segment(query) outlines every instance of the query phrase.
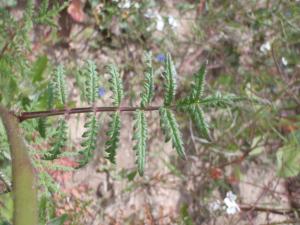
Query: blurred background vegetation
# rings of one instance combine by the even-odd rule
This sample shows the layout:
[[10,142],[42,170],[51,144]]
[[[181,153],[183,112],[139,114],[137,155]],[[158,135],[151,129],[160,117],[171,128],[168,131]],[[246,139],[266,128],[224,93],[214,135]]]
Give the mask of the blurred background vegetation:
[[[211,126],[212,141],[206,141],[200,137],[191,121],[182,114],[177,115],[184,136],[188,160],[179,160],[169,144],[164,143],[159,130],[158,117],[156,113],[149,114],[149,132],[151,136],[144,178],[136,176],[131,140],[132,114],[123,114],[120,150],[116,166],[104,159],[105,125],[108,115],[98,115],[103,122],[99,131],[99,141],[94,159],[87,167],[77,170],[75,160],[79,151],[83,116],[73,116],[68,119],[69,129],[68,144],[61,158],[51,161],[41,160],[42,154],[48,150],[52,135],[56,128],[55,119],[25,121],[22,126],[39,179],[40,220],[42,224],[213,224],[298,224],[300,216],[300,64],[299,60],[300,46],[300,1],[294,0],[198,0],[146,1],[120,0],[89,0],[51,1],[43,0],[29,1],[1,0],[0,5],[0,102],[16,112],[44,110],[49,109],[48,94],[53,68],[59,63],[64,63],[68,82],[70,106],[84,106],[79,90],[85,86],[78,67],[88,59],[93,59],[97,63],[101,84],[99,88],[98,105],[111,106],[111,101],[104,66],[110,62],[115,62],[121,70],[126,95],[124,105],[137,105],[144,75],[142,62],[144,51],[152,51],[157,73],[155,77],[155,103],[162,102],[162,79],[160,75],[167,51],[172,54],[178,73],[178,95],[183,95],[188,91],[192,76],[204,61],[208,59],[207,92],[221,91],[257,99],[265,104],[239,104],[232,110],[206,110]],[[4,128],[0,123],[0,224],[10,224],[12,215],[12,199],[8,187],[10,183],[10,157]],[[231,190],[236,196],[241,211],[229,216],[223,208],[223,200]],[[47,124],[47,130],[41,129],[43,123]]]

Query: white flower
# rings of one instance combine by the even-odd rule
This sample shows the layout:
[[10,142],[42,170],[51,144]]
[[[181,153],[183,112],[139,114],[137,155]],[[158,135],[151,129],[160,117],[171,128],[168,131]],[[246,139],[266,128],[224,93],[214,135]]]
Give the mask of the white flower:
[[215,211],[221,208],[221,202],[218,200],[215,201],[209,204],[209,207],[211,211]]
[[288,62],[284,56],[283,58],[282,56],[281,61],[284,66],[287,66],[288,64]]
[[162,31],[164,28],[164,23],[163,19],[161,15],[157,14],[156,17],[156,28],[158,31]]
[[174,29],[178,26],[178,22],[177,21],[173,16],[169,16],[168,18],[168,22],[170,26]]
[[224,200],[224,202],[226,206],[226,210],[227,214],[234,214],[241,211],[240,210],[240,209],[238,205],[235,201],[237,197],[230,191],[231,192],[227,192],[226,197]]
[[123,1],[118,4],[119,8],[125,9],[129,9],[131,6],[131,1],[130,0],[126,0],[124,1]]
[[266,53],[271,50],[271,45],[269,41],[267,41],[267,42],[261,45],[260,47],[260,51],[264,53]]
[[140,8],[140,5],[137,1],[134,5],[135,8],[138,9]]
[[[157,12],[153,11],[149,9],[144,13],[144,16],[149,19],[155,19],[156,26],[156,30],[161,31],[164,29],[164,21],[161,15]],[[148,27],[147,30],[150,30],[151,28],[152,27]]]
[[148,9],[147,10],[144,14],[145,17],[148,18],[154,18],[156,15],[152,10]]

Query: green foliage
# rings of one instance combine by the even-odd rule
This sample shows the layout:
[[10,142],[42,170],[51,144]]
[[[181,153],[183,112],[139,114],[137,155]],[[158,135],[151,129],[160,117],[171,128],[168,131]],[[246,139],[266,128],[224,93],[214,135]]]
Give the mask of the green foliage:
[[300,130],[293,132],[290,136],[289,140],[285,145],[278,149],[277,154],[276,152],[277,164],[277,172],[278,176],[283,177],[292,177],[297,176],[300,172]]
[[13,203],[11,193],[7,193],[5,194],[1,194],[0,197],[0,202],[6,204],[1,204],[0,217],[0,224],[7,225],[11,225],[10,221],[12,221],[13,209]]
[[56,130],[51,139],[52,139],[52,146],[50,151],[45,155],[45,159],[50,160],[56,159],[60,154],[61,154],[62,150],[66,144],[67,138],[67,124],[65,120],[64,119],[60,119],[58,123],[58,126]]
[[[293,74],[297,74],[296,68],[299,63],[298,56],[300,5],[295,1],[265,1],[257,7],[256,0],[243,7],[242,1],[218,1],[208,1],[200,7],[199,3],[178,3],[175,8],[185,7],[187,13],[196,8],[200,13],[195,21],[191,21],[195,35],[184,35],[193,39],[177,42],[172,39],[172,43],[192,42],[197,44],[186,49],[187,55],[183,56],[180,50],[176,56],[188,61],[194,57],[192,64],[198,64],[197,59],[209,54],[213,69],[212,87],[209,91],[203,89],[205,82],[205,63],[197,73],[190,93],[183,99],[175,99],[174,83],[167,75],[165,68],[164,77],[166,82],[165,108],[175,114],[179,109],[192,118],[193,124],[205,138],[209,138],[209,131],[205,113],[213,107],[210,123],[215,123],[216,129],[220,129],[215,120],[220,121],[220,127],[227,127],[226,132],[215,132],[213,142],[206,146],[205,157],[200,160],[212,159],[210,149],[219,150],[242,151],[254,146],[248,146],[253,137],[265,137],[272,150],[275,138],[275,146],[281,145],[276,155],[279,176],[288,177],[296,175],[299,171],[299,145],[290,139],[280,142],[274,133],[277,132],[285,137],[287,128],[276,124],[279,117],[297,113],[299,98],[296,93],[298,82]],[[29,1],[25,12],[16,16],[4,8],[10,5],[17,5],[15,0],[6,1],[2,0],[0,11],[0,99],[1,103],[18,112],[60,108],[68,102],[63,103],[57,98],[53,101],[55,87],[46,83],[50,80],[46,72],[47,66],[46,59],[41,52],[57,40],[48,39],[60,37],[55,35],[56,16],[61,8],[48,0],[41,0],[39,5],[34,7],[33,1]],[[150,43],[149,35],[160,42],[160,47],[174,49],[161,40],[170,40],[169,32],[165,32],[161,35],[152,35],[158,18],[145,18],[145,12],[161,13],[155,6],[159,1],[140,1],[140,8],[136,9],[133,1],[129,8],[119,7],[119,2],[109,1],[88,0],[84,9],[89,18],[88,23],[96,18],[97,40],[86,44],[88,48],[106,45],[107,39],[115,50],[136,40],[136,46],[157,46]],[[218,89],[225,90],[244,91],[244,82],[252,83],[251,96],[261,96],[273,100],[276,110],[263,110],[259,114],[254,110],[241,110],[236,107],[238,102],[245,99],[232,94],[213,92]],[[135,127],[137,124],[136,114],[141,113],[146,114],[153,95],[153,69],[149,59],[146,63],[144,88],[141,97],[141,106],[135,110]],[[50,121],[40,117],[34,124],[36,129],[46,142],[54,137]],[[8,143],[1,138],[0,145],[1,170],[9,178],[6,168],[10,165],[9,153],[6,151]],[[276,72],[271,52],[264,53],[259,50],[261,45],[269,42],[275,50],[282,78]],[[52,25],[51,33],[48,37],[49,27],[36,27],[45,31],[45,39],[40,41],[31,30],[33,23]],[[109,155],[109,160],[115,159],[120,131],[120,128],[112,131],[114,140]],[[180,213],[184,224],[193,223],[186,206]],[[226,164],[227,156],[225,151],[221,157],[213,157],[213,165]],[[205,53],[199,57],[190,51],[198,48],[200,43],[205,43]],[[113,91],[115,106],[119,107],[121,100],[117,91]],[[288,122],[289,129],[299,129],[298,123],[293,120]],[[36,138],[36,132],[25,130],[26,139],[29,143],[32,133]],[[92,25],[82,31],[79,38],[88,36],[86,30],[92,31]],[[86,88],[94,86],[77,87],[86,97]],[[235,107],[233,113],[218,109]],[[6,208],[9,201],[1,200],[0,204]],[[126,65],[126,71],[132,71],[132,64]],[[280,60],[284,57],[289,65],[283,65]],[[68,39],[77,42],[76,34]],[[111,27],[112,22],[116,25],[118,33]],[[166,26],[169,18],[162,16]],[[92,81],[88,75],[82,80]],[[137,138],[136,145],[140,143],[143,138]],[[36,44],[44,47],[31,49]],[[95,100],[95,88],[91,88],[93,95]],[[234,143],[229,137],[230,132],[234,138]],[[236,38],[242,31],[243,38]],[[186,117],[179,117],[184,124]],[[165,123],[169,131],[171,123]],[[221,83],[221,77],[225,78],[226,82]],[[118,111],[119,126],[121,112]],[[39,145],[34,139],[32,145]],[[198,139],[195,135],[195,141],[198,146]],[[136,76],[129,82],[134,83]],[[209,40],[218,40],[216,44]],[[90,107],[95,101],[89,101]],[[144,133],[143,127],[138,133]],[[34,37],[34,45],[30,40]],[[45,97],[39,97],[45,92]],[[233,157],[228,157],[229,163]],[[271,164],[275,159],[271,157]],[[214,32],[216,28],[220,32]],[[212,31],[208,35],[206,31]],[[238,20],[231,20],[238,17]],[[222,121],[226,117],[226,122]]]
[[124,94],[123,91],[123,87],[122,80],[120,76],[119,72],[115,64],[111,64],[107,66],[108,70],[109,75],[110,73],[111,78],[109,79],[110,89],[113,93],[113,97],[112,95],[113,100],[113,104],[116,106],[120,106]]
[[109,124],[109,130],[107,133],[108,138],[109,136],[109,140],[105,143],[106,147],[105,151],[108,153],[107,159],[112,163],[115,163],[116,151],[118,147],[121,125],[120,113],[119,112],[115,112],[112,116],[112,120]]
[[60,105],[65,105],[66,103],[66,92],[65,75],[65,71],[63,65],[59,65],[55,70],[53,76],[53,85],[52,83],[54,98]]
[[207,62],[203,64],[202,65],[197,74],[195,77],[195,82],[192,86],[192,93],[190,98],[194,100],[198,100],[202,97],[204,89],[205,82],[206,70]]
[[47,56],[39,56],[35,62],[31,71],[32,81],[34,82],[41,81],[43,78],[43,74],[45,71],[47,67],[48,60]]
[[34,8],[34,4],[33,0],[28,0],[27,3],[24,14],[23,22],[24,22],[23,28],[23,32],[24,38],[29,45],[29,33],[33,26],[33,22]]
[[[35,6],[35,0],[23,1],[26,5],[24,11],[20,10],[24,7],[18,7],[17,12],[18,16],[11,12],[16,10],[10,8],[6,8],[1,1],[0,12],[0,102],[10,110],[22,111],[27,110],[45,110],[47,107],[47,97],[54,97],[54,92],[50,96],[46,94],[48,84],[55,79],[50,79],[46,71],[48,63],[48,58],[40,50],[32,47],[44,44],[39,42],[39,35],[44,36],[45,33],[37,35],[33,32],[33,28],[38,19],[37,14],[40,8]],[[34,207],[32,203],[35,199],[35,195],[31,196],[30,192],[27,190],[27,186],[24,182],[33,180],[31,176],[23,173],[31,164],[26,161],[14,163],[10,162],[10,155],[5,146],[9,144],[6,139],[4,143],[0,133],[0,160],[1,172],[10,179],[11,166],[14,166],[14,173],[21,177],[23,183],[14,181],[14,196],[7,194],[5,200],[3,193],[1,193],[0,202],[2,206],[0,216],[0,223],[12,224],[11,221],[13,219],[2,215],[9,213],[11,218],[13,201],[18,213],[16,217],[21,218],[22,211],[17,208],[20,203],[24,204],[31,207],[23,207],[24,211],[28,210],[35,211],[37,207]],[[46,118],[39,118],[25,123],[33,125],[30,130],[22,129],[22,135],[24,131],[24,139],[31,155],[32,146],[37,149],[37,138],[35,130],[36,128],[42,136],[52,144],[50,154],[57,154],[55,149],[61,149],[62,144],[67,136],[61,133],[48,137],[45,128],[50,129],[49,124],[45,124]],[[57,23],[57,17],[58,11],[52,12],[53,26]],[[17,154],[11,154],[15,159],[20,158],[22,149],[18,148]],[[44,161],[32,156],[31,160],[34,164],[38,161],[42,164]],[[57,132],[63,130],[63,124],[60,120]],[[29,185],[29,190],[35,190],[35,185]],[[20,222],[13,222],[17,224],[26,223],[26,219]],[[43,15],[44,20],[48,20],[49,15]],[[32,199],[26,202],[24,195]],[[57,103],[61,104],[61,99],[56,98]],[[43,154],[40,150],[33,155]],[[44,31],[48,30],[47,26],[42,28]],[[42,173],[41,171],[48,168],[42,168],[38,174]],[[49,180],[45,183],[55,182]],[[52,102],[49,106],[53,107]],[[38,224],[33,222],[29,224]],[[16,192],[20,192],[21,196]],[[27,216],[31,216],[30,212]],[[47,151],[46,156],[49,156]],[[57,90],[57,93],[61,92]],[[42,188],[44,189],[44,183]]]
[[98,82],[98,75],[96,70],[96,66],[94,62],[89,60],[88,60],[83,74],[85,75],[86,79],[85,86],[86,84],[86,90],[85,92],[87,101],[90,105],[94,104],[97,98]]
[[176,91],[176,77],[177,75],[174,63],[173,62],[170,54],[168,53],[166,57],[164,71],[163,73],[164,83],[165,81],[164,86],[165,91],[164,96],[164,105],[169,107],[174,99]]
[[203,94],[205,81],[206,69],[207,62],[206,61],[201,67],[198,72],[194,77],[194,83],[192,86],[190,94],[186,97],[177,101],[176,107],[181,110],[188,113],[192,119],[198,130],[200,135],[206,138],[207,139],[209,139],[209,131],[208,127],[209,127],[205,120],[204,115],[204,113],[201,107],[203,104],[202,105],[203,100],[201,100]]
[[188,211],[188,206],[187,204],[183,204],[180,209],[180,214],[181,220],[183,225],[194,225],[193,219],[192,218]]
[[162,130],[165,136],[165,140],[166,142],[170,140],[171,138],[173,147],[175,148],[179,156],[184,159],[186,158],[182,139],[178,124],[177,123],[175,116],[170,109],[163,107],[161,107],[159,111],[160,115],[160,122]]
[[203,111],[199,105],[192,105],[187,107],[187,110],[196,126],[200,134],[201,135],[206,138],[209,139],[209,130],[208,125],[205,120]]
[[44,24],[49,25],[54,27],[56,26],[55,17],[67,6],[68,2],[66,0],[63,5],[62,3],[61,6],[58,2],[54,2],[52,5],[52,7],[50,7],[49,2],[49,0],[42,0],[42,1],[34,18],[34,22],[38,24]]
[[182,109],[185,107],[195,105],[199,105],[200,102],[203,94],[204,89],[206,72],[206,68],[207,62],[203,64],[202,65],[198,72],[194,77],[194,82],[192,85],[191,89],[190,94],[186,97],[177,101],[176,106]]
[[[29,1],[21,19],[17,20],[15,16],[12,16],[10,12],[3,8],[0,8],[0,81],[0,99],[1,103],[7,106],[11,106],[16,104],[22,95],[23,99],[27,97],[26,89],[29,88],[34,92],[35,86],[31,84],[32,78],[28,78],[30,67],[27,57],[30,50],[30,42],[29,33],[32,27],[32,22],[31,20],[33,9],[32,1]],[[27,87],[21,89],[20,87]]]
[[136,139],[136,146],[135,144],[134,149],[136,151],[137,159],[138,171],[141,177],[144,173],[144,169],[145,161],[147,144],[148,132],[147,123],[144,111],[138,110],[135,113],[134,131],[133,138],[135,141]]
[[236,103],[243,100],[246,100],[246,98],[237,96],[233,94],[223,94],[217,91],[216,93],[201,100],[200,99],[200,104],[207,107],[214,107],[225,108],[233,106]]
[[38,121],[38,127],[37,127],[39,132],[41,136],[41,137],[45,138],[46,136],[46,128],[47,130],[46,122],[46,118],[42,117],[44,118],[39,118]]
[[141,99],[142,99],[141,103],[141,107],[145,107],[145,106],[149,105],[153,97],[154,93],[154,84],[153,73],[154,73],[152,65],[152,54],[150,51],[149,53],[145,53],[145,62],[146,66],[145,75],[145,80],[143,93],[141,95]]
[[98,131],[98,124],[97,119],[95,114],[88,114],[88,118],[87,121],[84,126],[86,129],[82,136],[84,140],[83,141],[80,145],[84,148],[78,152],[82,155],[82,157],[79,163],[80,163],[80,166],[82,166],[86,165],[93,156],[93,152],[96,148],[97,135]]
[[54,218],[47,222],[47,225],[61,225],[65,224],[65,223],[68,219],[68,215],[66,214],[64,214],[58,217]]
[[47,89],[45,93],[47,99],[46,100],[47,109],[52,109],[54,104],[54,88],[52,83],[50,82],[48,85]]
[[51,218],[55,216],[55,208],[53,200],[48,198],[48,196],[44,194],[40,197],[39,206],[39,220],[41,224],[46,224]]
[[[188,113],[193,120],[201,135],[208,139],[210,138],[208,126],[201,106],[212,107],[226,107],[231,106],[236,102],[242,100],[234,95],[222,95],[218,93],[204,98],[202,97],[204,90],[206,67],[207,62],[202,65],[199,71],[195,76],[191,91],[187,97],[177,100],[175,99],[176,83],[176,70],[170,54],[167,54],[163,75],[165,84],[164,106],[159,108],[160,120],[161,127],[165,137],[165,141],[171,140],[173,148],[175,148],[179,156],[184,159],[186,158],[183,141],[175,115],[173,111],[179,109]],[[153,77],[154,71],[152,65],[151,53],[145,54],[145,62],[146,66],[144,87],[141,96],[141,106],[134,109],[134,133],[133,138],[135,142],[134,150],[136,151],[137,159],[137,167],[138,173],[142,176],[144,171],[148,133],[145,113],[150,105],[154,94],[154,82]],[[105,151],[107,154],[106,158],[112,163],[116,163],[116,156],[119,140],[121,125],[120,111],[122,111],[120,105],[124,94],[122,81],[116,65],[112,64],[107,66],[110,77],[109,83],[113,96],[113,105],[118,108],[112,108],[113,113],[109,125],[109,129],[107,133],[109,140],[105,143],[106,147]],[[98,123],[95,113],[90,113],[84,126],[86,130],[82,135],[83,139],[82,145],[83,149],[78,152],[81,156],[80,161],[80,166],[87,164],[92,157],[95,149],[98,130]],[[88,60],[81,74],[84,79],[84,90],[85,98],[90,106],[94,106],[97,98],[98,90],[98,75],[95,63]],[[52,108],[52,97],[62,105],[66,105],[66,97],[65,76],[64,67],[61,65],[56,68],[54,75],[54,81],[48,85],[47,95],[48,97],[48,108]],[[60,120],[59,125],[52,138],[54,140],[52,150],[46,154],[46,159],[55,159],[60,155],[66,141],[66,132],[67,126],[65,120]],[[41,136],[46,137],[45,121],[42,117],[38,122],[37,127]],[[176,101],[175,105],[171,104]]]
[[0,165],[9,164],[11,160],[11,158],[9,154],[9,146],[6,133],[2,122],[0,119]]

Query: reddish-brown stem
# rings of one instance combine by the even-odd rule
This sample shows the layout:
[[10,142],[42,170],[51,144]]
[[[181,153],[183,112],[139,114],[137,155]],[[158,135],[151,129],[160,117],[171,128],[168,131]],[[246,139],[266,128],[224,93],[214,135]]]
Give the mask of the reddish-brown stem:
[[[75,114],[93,112],[113,112],[117,111],[124,112],[130,112],[138,110],[151,111],[157,111],[162,106],[149,106],[144,108],[140,107],[92,107],[72,108],[70,109],[66,108],[60,109],[55,109],[44,111],[27,112],[23,112],[19,115],[16,115],[18,118],[20,122],[30,119],[42,117],[46,117],[70,114]],[[176,106],[171,106],[168,108],[173,108]]]

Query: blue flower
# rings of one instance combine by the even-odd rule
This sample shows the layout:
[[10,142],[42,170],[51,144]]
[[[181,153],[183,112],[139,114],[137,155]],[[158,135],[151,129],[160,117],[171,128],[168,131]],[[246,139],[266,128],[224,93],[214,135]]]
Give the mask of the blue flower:
[[156,60],[159,62],[164,62],[166,58],[166,56],[162,53],[161,53],[156,56]]
[[106,92],[104,88],[103,87],[99,87],[98,90],[98,95],[99,97],[103,97],[104,96]]

